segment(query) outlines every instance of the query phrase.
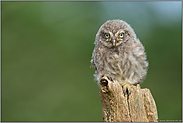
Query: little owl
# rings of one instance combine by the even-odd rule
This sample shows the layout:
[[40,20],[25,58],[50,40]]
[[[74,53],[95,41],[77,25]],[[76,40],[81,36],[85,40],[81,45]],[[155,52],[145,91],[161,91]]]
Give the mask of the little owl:
[[98,82],[99,84],[100,79],[104,76],[108,77],[111,81],[115,81],[119,82],[123,89],[124,93],[130,94],[130,87],[131,85],[135,85],[141,83],[147,73],[148,62],[146,60],[146,56],[143,45],[142,45],[140,41],[136,36],[135,32],[134,31],[129,24],[122,20],[109,20],[102,25],[96,35],[95,42],[94,41],[95,46],[94,50],[93,50],[91,62],[91,66],[96,68],[94,76],[95,76],[95,78]]

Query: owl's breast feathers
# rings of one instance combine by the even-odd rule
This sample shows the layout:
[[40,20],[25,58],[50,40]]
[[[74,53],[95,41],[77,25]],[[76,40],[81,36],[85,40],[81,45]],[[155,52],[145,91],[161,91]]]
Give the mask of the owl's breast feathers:
[[120,60],[121,62],[122,58],[119,56],[119,52],[118,51],[114,49],[109,49],[111,50],[104,48],[106,47],[100,47],[96,46],[94,50],[92,58],[93,58],[91,62],[92,66],[95,66],[99,72],[109,74],[117,75],[121,75],[122,71],[120,66],[121,66]]
[[91,63],[92,63],[92,66],[96,67],[96,73],[99,78],[103,75],[105,75],[107,74],[114,78],[112,79],[116,79],[119,81],[123,80],[127,80],[133,83],[141,82],[142,78],[143,79],[147,72],[146,67],[147,69],[148,63],[146,60],[146,57],[143,46],[141,44],[139,40],[137,40],[132,43],[129,44],[129,45],[117,50],[113,49],[106,48],[102,46],[103,47],[96,46],[94,50]]

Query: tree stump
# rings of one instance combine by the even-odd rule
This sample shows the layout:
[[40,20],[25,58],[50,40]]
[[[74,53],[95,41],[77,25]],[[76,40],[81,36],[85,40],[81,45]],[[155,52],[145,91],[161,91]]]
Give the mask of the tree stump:
[[99,85],[99,92],[101,100],[102,105],[102,109],[103,121],[106,122],[158,122],[158,118],[156,106],[155,102],[153,98],[149,89],[145,88],[146,89],[141,89],[139,84],[136,85],[131,87],[131,92],[129,96],[128,95],[124,95],[121,85],[116,81],[111,81],[105,76],[101,78]]

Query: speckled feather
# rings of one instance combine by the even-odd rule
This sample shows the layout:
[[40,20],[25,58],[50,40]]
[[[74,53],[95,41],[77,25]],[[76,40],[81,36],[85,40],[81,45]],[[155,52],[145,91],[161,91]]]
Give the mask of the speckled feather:
[[[95,47],[93,51],[91,62],[91,66],[96,68],[95,73],[94,75],[96,80],[99,82],[102,76],[108,76],[117,81],[123,86],[124,84],[128,84],[133,85],[139,83],[141,83],[147,73],[148,62],[146,60],[146,55],[144,51],[144,48],[140,41],[136,37],[136,35],[130,25],[125,22],[126,21],[118,20],[109,20],[102,25],[96,35],[95,42]],[[112,35],[117,35],[119,30],[123,32],[124,32],[124,36],[123,40],[119,42],[114,46],[109,42],[106,41],[103,36],[104,33],[109,33]]]

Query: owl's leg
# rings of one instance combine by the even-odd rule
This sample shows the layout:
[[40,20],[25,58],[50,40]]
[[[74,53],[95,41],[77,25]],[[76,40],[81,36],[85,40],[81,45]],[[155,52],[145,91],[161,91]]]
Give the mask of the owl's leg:
[[131,86],[128,81],[125,81],[125,82],[122,87],[123,88],[124,96],[127,94],[127,96],[129,96],[131,92]]

